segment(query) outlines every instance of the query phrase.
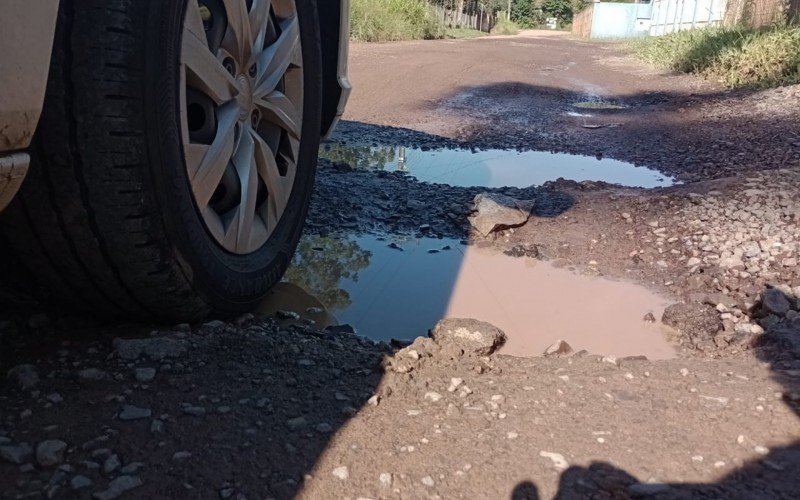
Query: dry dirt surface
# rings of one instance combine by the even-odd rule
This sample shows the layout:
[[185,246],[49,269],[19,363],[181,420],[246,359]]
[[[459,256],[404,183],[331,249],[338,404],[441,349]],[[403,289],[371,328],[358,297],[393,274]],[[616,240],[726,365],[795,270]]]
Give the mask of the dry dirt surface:
[[[0,498],[514,498],[798,498],[800,481],[800,87],[727,93],[710,82],[656,72],[629,59],[620,44],[593,43],[533,32],[516,37],[353,46],[351,68],[356,91],[335,141],[350,144],[539,149],[612,157],[653,167],[685,181],[671,188],[633,189],[596,182],[555,181],[538,187],[483,189],[422,183],[403,173],[361,169],[347,163],[322,160],[306,234],[382,234],[456,238],[586,274],[643,284],[673,301],[661,320],[670,326],[676,358],[660,361],[577,351],[559,343],[545,356],[522,358],[495,353],[503,335],[480,321],[452,322],[413,342],[376,342],[340,329],[320,329],[274,317],[252,316],[197,325],[148,326],[106,323],[51,313],[10,311],[0,316],[0,433]],[[535,202],[531,219],[519,228],[496,231],[487,238],[472,232],[468,220],[473,198],[483,191]]]

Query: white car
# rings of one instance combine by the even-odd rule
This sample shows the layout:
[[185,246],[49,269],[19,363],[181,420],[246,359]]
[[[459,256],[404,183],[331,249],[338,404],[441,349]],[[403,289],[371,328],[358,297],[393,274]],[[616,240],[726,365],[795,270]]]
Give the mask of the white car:
[[198,320],[211,314],[230,315],[252,308],[281,277],[289,263],[301,233],[312,190],[320,138],[329,133],[342,112],[349,93],[347,70],[349,0],[4,0],[0,16],[0,260],[5,266],[0,278],[5,286],[24,287],[49,301],[106,315],[173,321]]

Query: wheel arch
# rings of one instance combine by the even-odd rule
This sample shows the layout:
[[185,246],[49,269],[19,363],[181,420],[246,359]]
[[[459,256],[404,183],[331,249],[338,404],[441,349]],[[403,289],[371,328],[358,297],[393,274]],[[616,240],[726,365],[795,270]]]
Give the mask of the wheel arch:
[[329,135],[341,115],[350,90],[350,86],[347,77],[347,61],[349,38],[349,8],[350,0],[316,0],[319,17],[319,28],[321,43],[323,71],[323,89],[321,135],[325,136]]

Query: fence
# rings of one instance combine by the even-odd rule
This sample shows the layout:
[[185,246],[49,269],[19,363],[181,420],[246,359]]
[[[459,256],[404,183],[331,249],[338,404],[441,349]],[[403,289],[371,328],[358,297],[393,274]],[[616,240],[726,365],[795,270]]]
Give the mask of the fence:
[[586,38],[604,38],[608,39],[629,38],[643,36],[649,32],[651,15],[651,4],[641,3],[596,2],[589,5],[573,17],[572,34]]
[[676,31],[711,26],[724,26],[731,27],[741,25],[754,28],[786,23],[796,19],[800,13],[800,0],[653,0],[653,7],[650,34],[656,36]]
[[477,11],[473,13],[463,11],[459,13],[456,9],[451,9],[440,6],[431,6],[434,13],[446,25],[452,27],[469,28],[486,32],[490,32],[497,22],[496,16],[490,12],[485,10]]

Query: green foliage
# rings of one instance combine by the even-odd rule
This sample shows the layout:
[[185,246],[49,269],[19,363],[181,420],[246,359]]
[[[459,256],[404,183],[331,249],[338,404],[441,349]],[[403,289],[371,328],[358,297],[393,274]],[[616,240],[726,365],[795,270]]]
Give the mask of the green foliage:
[[649,37],[632,43],[632,49],[638,57],[657,66],[673,70],[699,74],[705,77],[715,79],[729,87],[769,87],[800,83],[800,26],[776,27],[764,30],[741,28],[714,28],[682,31],[659,37]]
[[507,16],[504,12],[500,11],[497,15],[498,20],[495,26],[491,30],[491,34],[496,35],[515,35],[519,33],[519,26],[515,22],[507,20]]
[[573,15],[573,9],[574,7],[573,0],[543,0],[541,8],[545,19],[549,17],[553,17],[557,18],[560,25],[571,23]]
[[541,25],[544,21],[542,10],[537,6],[533,0],[512,0],[511,7],[511,20],[521,27],[526,28],[532,28]]
[[359,41],[376,42],[442,38],[445,32],[443,24],[432,13],[426,0],[351,0],[351,38]]

